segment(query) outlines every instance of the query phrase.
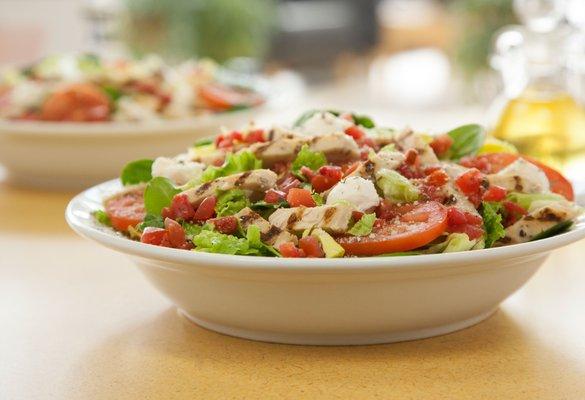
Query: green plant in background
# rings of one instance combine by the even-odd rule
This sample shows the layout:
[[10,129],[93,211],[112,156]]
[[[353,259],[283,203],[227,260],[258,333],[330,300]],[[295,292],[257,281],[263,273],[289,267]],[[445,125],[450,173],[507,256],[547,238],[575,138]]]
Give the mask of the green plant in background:
[[513,12],[512,5],[513,0],[451,0],[451,6],[459,25],[458,39],[455,44],[454,55],[455,62],[461,69],[467,79],[473,79],[477,73],[487,69],[493,36],[497,30],[506,25],[512,24],[517,22]]
[[193,57],[208,57],[220,62],[239,57],[263,58],[268,50],[272,30],[274,26],[276,7],[275,0],[124,0],[126,11],[122,19],[121,37],[131,51],[137,55],[156,53],[175,60]]

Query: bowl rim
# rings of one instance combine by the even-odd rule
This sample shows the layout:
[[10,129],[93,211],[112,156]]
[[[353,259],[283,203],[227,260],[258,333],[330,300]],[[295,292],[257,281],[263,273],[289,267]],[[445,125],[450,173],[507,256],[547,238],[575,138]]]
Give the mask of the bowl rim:
[[129,255],[169,263],[195,266],[199,264],[240,270],[275,271],[292,270],[330,272],[348,271],[415,270],[422,269],[429,270],[461,265],[484,264],[489,261],[543,255],[553,250],[585,238],[585,218],[581,216],[569,231],[552,237],[536,241],[493,248],[461,252],[407,256],[338,258],[334,259],[312,258],[276,258],[272,257],[231,255],[181,250],[150,245],[128,239],[110,228],[100,227],[89,213],[97,209],[95,200],[89,198],[96,195],[101,202],[106,192],[110,192],[122,186],[117,178],[89,188],[74,197],[67,206],[65,216],[70,227],[80,235],[113,249]]

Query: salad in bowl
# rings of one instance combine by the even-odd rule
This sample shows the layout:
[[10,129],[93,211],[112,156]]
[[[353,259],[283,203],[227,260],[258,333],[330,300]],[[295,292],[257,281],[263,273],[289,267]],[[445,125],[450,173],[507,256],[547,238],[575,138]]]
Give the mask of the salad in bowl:
[[139,59],[122,58],[109,60],[90,54],[51,56],[23,68],[9,68],[0,74],[0,119],[18,121],[85,122],[176,120],[255,107],[265,103],[265,97],[258,88],[258,81],[230,73],[209,60],[194,61],[190,60],[176,66],[170,66],[157,56],[152,55]]
[[103,199],[103,208],[95,211],[94,216],[100,224],[110,227],[126,237],[149,245],[199,252],[235,255],[293,258],[325,258],[422,255],[473,251],[486,248],[507,246],[546,238],[568,230],[583,211],[575,203],[572,185],[561,173],[529,157],[518,154],[511,145],[487,138],[482,127],[474,124],[461,126],[437,135],[406,129],[379,127],[366,115],[329,110],[312,110],[302,115],[293,125],[262,128],[252,125],[240,130],[226,130],[214,138],[197,142],[186,153],[170,158],[143,159],[128,163],[121,173],[123,189]]

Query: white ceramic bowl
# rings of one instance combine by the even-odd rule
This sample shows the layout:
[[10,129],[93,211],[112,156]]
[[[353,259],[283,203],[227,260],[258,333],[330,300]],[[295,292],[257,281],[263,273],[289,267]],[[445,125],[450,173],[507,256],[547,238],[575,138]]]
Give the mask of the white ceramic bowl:
[[187,318],[204,327],[226,334],[256,340],[293,344],[344,345],[383,343],[416,339],[449,333],[475,324],[490,316],[501,302],[521,287],[537,271],[551,251],[585,237],[585,224],[582,220],[569,232],[544,240],[505,247],[449,254],[391,257],[332,259],[282,259],[211,254],[159,247],[132,241],[95,223],[90,212],[100,208],[103,197],[121,187],[117,181],[110,181],[83,192],[71,201],[66,212],[67,221],[76,232],[105,246],[128,255],[152,284],[172,301]]
[[266,80],[264,84],[268,99],[265,105],[246,110],[202,116],[179,120],[164,120],[152,122],[59,123],[49,122],[0,121],[0,162],[5,168],[11,183],[21,186],[30,186],[54,189],[81,189],[118,176],[121,169],[129,161],[160,156],[173,156],[184,151],[198,139],[219,133],[221,127],[238,128],[269,113],[273,113],[300,99],[304,90],[304,84],[297,74],[285,71]]

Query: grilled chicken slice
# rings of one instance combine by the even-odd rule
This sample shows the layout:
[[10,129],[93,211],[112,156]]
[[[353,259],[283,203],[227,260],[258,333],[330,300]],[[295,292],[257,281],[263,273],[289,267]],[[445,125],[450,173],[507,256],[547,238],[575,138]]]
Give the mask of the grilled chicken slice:
[[352,217],[352,213],[355,209],[352,205],[342,204],[334,204],[307,208],[307,207],[284,208],[276,210],[269,218],[270,223],[281,229],[293,231],[299,233],[307,229],[316,228],[321,228],[331,233],[337,233],[339,234],[347,232]]
[[290,162],[294,160],[304,144],[307,144],[312,151],[323,152],[329,162],[339,162],[350,161],[359,159],[359,148],[353,139],[343,133],[337,133],[311,137],[298,135],[290,133],[281,133],[279,137],[269,142],[259,143],[253,144],[244,150],[253,152],[256,157],[262,160],[264,166],[270,167],[279,162]]
[[487,175],[490,184],[503,187],[509,191],[513,191],[527,193],[541,193],[548,192],[550,187],[549,181],[545,174],[540,168],[529,162],[520,158],[496,174]]
[[262,241],[277,248],[281,243],[292,242],[296,244],[298,240],[296,236],[273,225],[248,207],[246,207],[236,214],[234,215],[239,221],[242,228],[246,231],[249,225],[255,225],[260,229]]
[[260,169],[249,171],[220,178],[213,181],[202,184],[197,187],[187,190],[183,192],[188,198],[191,204],[196,207],[207,197],[215,195],[218,190],[223,191],[238,189],[244,190],[248,196],[253,200],[262,198],[267,190],[275,186],[277,179],[277,175],[273,171],[266,169]]
[[405,130],[396,135],[396,144],[399,150],[406,151],[410,149],[415,149],[418,153],[420,162],[422,166],[437,164],[439,161],[433,150],[420,134],[418,134],[411,130]]
[[515,223],[506,229],[506,235],[501,241],[505,243],[521,243],[530,241],[537,235],[543,232],[561,222],[574,219],[580,214],[580,210],[572,204],[564,201],[550,203],[538,208],[523,217]]

